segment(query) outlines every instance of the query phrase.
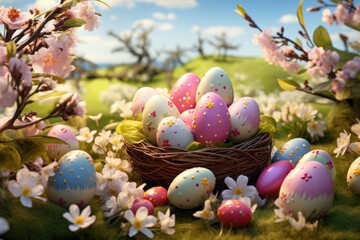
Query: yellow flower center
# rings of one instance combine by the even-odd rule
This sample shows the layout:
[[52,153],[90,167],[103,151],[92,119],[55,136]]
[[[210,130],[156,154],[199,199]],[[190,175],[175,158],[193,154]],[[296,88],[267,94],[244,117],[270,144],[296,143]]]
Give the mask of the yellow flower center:
[[7,14],[8,18],[12,21],[14,21],[18,18],[20,17],[20,11],[12,7],[12,8],[9,9]]
[[142,222],[137,219],[135,219],[134,223],[134,227],[138,230],[142,228]]
[[204,218],[210,218],[211,216],[211,211],[207,210],[203,210],[203,213],[202,214]]
[[23,193],[20,195],[27,197],[29,197],[31,193],[31,189],[27,188],[29,187],[25,187],[23,188],[21,193]]
[[90,134],[89,132],[85,132],[84,135],[85,138],[89,138]]
[[76,217],[74,222],[75,222],[76,225],[80,225],[84,223],[85,219],[83,218],[85,217],[80,216]]
[[44,65],[49,67],[50,66],[54,65],[54,62],[53,57],[51,53],[48,53],[44,58]]
[[235,192],[236,195],[240,195],[244,192],[243,191],[240,187],[237,187],[234,192]]
[[317,124],[315,123],[311,123],[310,127],[313,129],[316,129],[317,128]]

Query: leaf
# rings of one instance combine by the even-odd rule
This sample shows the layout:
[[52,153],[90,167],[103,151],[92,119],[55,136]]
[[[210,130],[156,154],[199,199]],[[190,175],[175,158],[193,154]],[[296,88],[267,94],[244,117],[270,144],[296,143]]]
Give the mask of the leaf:
[[68,20],[63,24],[62,28],[67,29],[71,28],[80,27],[85,24],[86,24],[86,21],[80,18],[73,18]]
[[35,96],[30,99],[34,101],[39,101],[51,98],[56,98],[60,97],[65,94],[69,92],[66,91],[54,91],[46,94],[36,95]]
[[120,122],[116,128],[116,132],[122,135],[123,135],[124,138],[131,143],[138,143],[144,141],[145,139],[144,132],[143,134],[142,122],[133,120],[124,120]]
[[298,46],[303,47],[301,40],[299,38],[295,38],[295,42]]
[[351,94],[351,89],[346,87],[344,87],[344,88],[337,92],[336,93],[335,95],[336,99],[340,101],[345,100],[349,98]]
[[304,30],[306,32],[307,32],[306,29],[305,22],[303,14],[303,0],[301,0],[298,6],[297,13],[297,15],[298,21]]
[[331,85],[332,81],[330,80],[331,81],[326,81],[314,86],[312,90],[315,92],[329,91],[330,88],[331,90]]
[[228,148],[233,146],[235,144],[232,142],[226,142],[218,141],[214,143],[214,146],[217,147],[223,147]]
[[55,81],[60,84],[65,82],[66,81],[62,78],[61,77],[50,74],[42,73],[33,73],[32,75],[33,79],[38,80],[40,77],[49,78]]
[[11,59],[10,58],[15,56],[17,52],[17,47],[15,43],[16,42],[10,41],[6,43],[7,57],[7,59]]
[[270,116],[261,115],[260,118],[260,122],[258,134],[266,133],[270,133],[272,135],[276,133],[276,122],[274,118]]
[[101,0],[94,0],[103,4],[109,8],[111,9],[111,6],[105,2]]
[[239,4],[237,4],[237,10],[235,10],[235,12],[242,16],[244,19],[247,15],[247,14],[243,7]]
[[188,151],[193,151],[201,149],[205,147],[205,145],[199,142],[194,141],[188,145],[185,150]]
[[355,57],[358,57],[358,55],[354,53],[341,50],[337,49],[338,48],[333,48],[332,50],[337,52],[340,58],[339,63],[339,67],[342,67],[347,61],[351,60]]
[[301,86],[296,82],[292,80],[286,79],[278,79],[279,86],[284,90],[294,90],[296,89]]
[[351,41],[353,42],[349,42],[349,46],[355,50],[359,52],[360,52],[360,42],[356,41]]
[[49,160],[46,150],[45,145],[42,143],[34,141],[27,141],[23,140],[25,141],[20,141],[16,142],[16,146],[15,147],[21,158],[21,162],[22,164],[35,161],[38,157],[41,157],[44,161],[48,162]]
[[20,159],[21,159],[19,154],[14,147],[10,146],[6,144],[0,144],[0,170],[3,170],[16,171],[21,168],[21,163]]
[[313,34],[313,40],[317,47],[322,47],[326,50],[330,49],[332,48],[332,44],[329,33],[327,31],[323,26],[318,26],[320,27],[317,27]]

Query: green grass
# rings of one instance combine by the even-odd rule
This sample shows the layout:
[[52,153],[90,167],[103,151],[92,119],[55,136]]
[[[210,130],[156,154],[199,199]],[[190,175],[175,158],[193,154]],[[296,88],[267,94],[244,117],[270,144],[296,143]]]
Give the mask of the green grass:
[[[338,158],[334,156],[333,151],[336,146],[336,139],[327,137],[317,144],[312,144],[312,149],[322,149],[330,153],[334,159],[337,172],[335,184],[336,191],[333,206],[326,217],[320,221],[319,226],[315,231],[304,230],[300,233],[291,228],[288,223],[274,223],[273,203],[270,201],[265,207],[257,209],[249,226],[235,230],[225,229],[221,230],[221,226],[217,224],[210,226],[203,221],[192,216],[196,210],[181,210],[171,207],[171,211],[176,214],[176,233],[172,236],[167,236],[159,231],[155,231],[155,239],[190,239],[194,240],[215,239],[222,233],[218,239],[329,239],[360,239],[360,197],[352,195],[346,184],[346,176],[348,168],[354,159],[354,155],[347,154]],[[91,204],[92,210],[97,214],[97,223],[86,229],[73,233],[68,230],[68,222],[61,216],[67,210],[51,203],[44,204],[34,199],[33,209],[28,209],[20,205],[19,200],[9,197],[6,201],[0,204],[0,216],[9,220],[12,229],[1,238],[7,239],[118,239],[119,224],[110,225],[105,222],[99,207],[99,202],[96,198]],[[265,92],[270,93],[279,90],[276,82],[276,78],[288,76],[277,67],[267,65],[262,59],[252,58],[240,58],[230,57],[226,63],[209,60],[194,59],[186,64],[187,71],[180,67],[174,73],[174,78],[170,85],[174,83],[178,77],[188,71],[193,72],[201,77],[210,67],[219,66],[228,72],[234,86],[245,84],[255,84]],[[94,115],[100,112],[104,113],[103,126],[116,117],[109,112],[109,107],[99,101],[99,93],[103,90],[107,90],[111,84],[119,83],[115,80],[96,79],[83,82],[86,89],[85,99],[87,103],[89,114]],[[167,83],[163,75],[158,75],[151,84],[137,83],[136,86],[164,87]],[[325,115],[329,110],[329,106],[316,104],[316,108]],[[289,139],[277,137],[274,144],[279,147]],[[233,79],[236,72],[243,74],[248,78],[242,81]],[[165,211],[167,206],[155,209]],[[139,234],[138,239],[147,239]]]

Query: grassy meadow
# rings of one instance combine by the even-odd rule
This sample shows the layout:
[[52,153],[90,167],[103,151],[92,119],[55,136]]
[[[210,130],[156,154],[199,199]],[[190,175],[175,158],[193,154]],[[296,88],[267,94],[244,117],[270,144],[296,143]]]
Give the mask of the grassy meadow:
[[[356,157],[348,153],[335,159],[333,152],[336,146],[336,138],[331,138],[329,133],[323,140],[316,144],[312,144],[312,149],[323,149],[332,155],[337,171],[335,185],[335,196],[333,206],[326,217],[320,220],[318,228],[313,231],[305,229],[299,233],[287,223],[274,223],[275,218],[273,201],[271,200],[263,207],[256,210],[250,225],[244,228],[234,230],[224,229],[217,223],[210,225],[204,221],[191,216],[197,210],[180,210],[170,206],[171,212],[176,214],[176,231],[174,235],[168,236],[159,231],[155,231],[155,239],[190,239],[194,240],[223,239],[345,239],[360,239],[360,197],[352,195],[346,184],[346,176],[348,168]],[[91,203],[92,211],[97,217],[96,223],[90,227],[74,233],[68,231],[68,222],[61,216],[66,210],[54,204],[43,204],[35,199],[33,209],[27,209],[20,204],[19,199],[9,198],[0,205],[0,215],[9,220],[11,231],[1,237],[8,239],[126,239],[126,233],[119,234],[121,224],[117,222],[110,224],[103,219],[99,201],[96,199]],[[227,62],[218,62],[211,59],[195,59],[188,62],[184,67],[176,68],[172,81],[166,81],[165,76],[159,75],[152,83],[122,83],[138,86],[165,87],[174,83],[176,79],[186,72],[192,72],[201,77],[211,67],[218,66],[224,69],[229,75],[237,95],[242,96],[242,88],[248,85],[255,86],[267,94],[280,91],[276,78],[286,78],[287,74],[277,67],[266,64],[262,58],[242,58],[230,57]],[[85,98],[88,108],[88,114],[93,115],[103,113],[102,125],[106,125],[111,119],[118,119],[118,116],[110,114],[109,106],[99,100],[99,93],[108,89],[110,85],[119,83],[114,79],[99,78],[89,81],[83,80],[82,83],[86,91]],[[285,141],[290,140],[285,137],[275,137],[275,146],[280,147]],[[320,107],[322,113],[326,114],[330,106],[314,105]],[[147,239],[142,234],[138,234],[134,239]],[[45,114],[47,107],[42,107],[41,114]],[[155,210],[166,211],[167,206]],[[103,72],[107,70],[98,70]]]

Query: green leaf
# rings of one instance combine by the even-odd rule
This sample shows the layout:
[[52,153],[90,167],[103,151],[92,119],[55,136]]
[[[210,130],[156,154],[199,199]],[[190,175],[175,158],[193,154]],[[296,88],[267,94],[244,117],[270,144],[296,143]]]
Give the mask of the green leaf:
[[55,92],[51,92],[46,94],[39,95],[39,94],[34,96],[30,99],[34,101],[39,101],[52,98],[56,98],[60,97],[65,94],[69,92],[65,91],[53,91]]
[[34,82],[38,84],[39,80],[38,80],[40,77],[49,78],[55,81],[60,84],[65,82],[66,81],[62,78],[51,74],[39,73],[34,73],[32,74],[33,80]]
[[303,47],[301,40],[299,38],[295,38],[295,43],[301,47]]
[[306,32],[307,32],[306,30],[305,19],[304,21],[303,10],[303,0],[301,0],[298,6],[297,13],[297,15],[298,21],[304,30]]
[[235,144],[232,142],[226,142],[218,141],[214,143],[214,146],[217,147],[223,147],[228,148],[233,146]]
[[44,161],[48,162],[49,160],[44,144],[39,142],[33,141],[27,141],[23,140],[25,141],[20,141],[16,142],[16,146],[14,147],[18,150],[17,151],[21,157],[21,163],[26,163],[35,161],[38,157],[41,157]]
[[269,134],[274,135],[276,132],[276,122],[274,118],[270,116],[261,115],[260,118],[260,122],[258,134],[267,133],[271,133]]
[[109,8],[111,9],[111,6],[105,2],[101,0],[94,0],[103,4]]
[[193,141],[195,142],[190,143],[186,148],[185,150],[188,151],[193,151],[201,149],[205,147],[205,145],[199,142]]
[[338,48],[333,48],[332,50],[337,52],[340,58],[339,63],[339,67],[343,66],[346,62],[354,58],[354,57],[358,57],[358,55],[354,53],[341,50],[337,49]]
[[17,47],[15,43],[16,42],[10,41],[6,43],[7,57],[9,60],[10,58],[15,56],[17,52]]
[[330,80],[328,81],[326,81],[321,83],[314,86],[312,90],[315,92],[329,91],[331,89],[331,85],[332,81]]
[[21,168],[21,159],[19,154],[14,147],[10,146],[6,144],[0,144],[0,170],[3,170],[16,171]]
[[349,98],[351,94],[351,89],[346,87],[337,92],[336,93],[335,95],[336,99],[340,101],[345,100]]
[[349,45],[350,47],[358,52],[360,52],[360,42],[356,41],[351,41],[353,42],[349,42]]
[[116,128],[116,132],[122,135],[123,135],[124,138],[131,143],[138,143],[144,141],[145,139],[144,132],[143,134],[142,122],[133,120],[122,120]]
[[322,47],[327,50],[332,48],[332,44],[329,33],[327,31],[323,26],[318,26],[320,27],[317,27],[313,34],[313,40],[317,47]]
[[284,79],[278,79],[279,86],[284,90],[294,90],[296,89],[301,86],[296,82],[294,80]]
[[62,27],[62,28],[67,29],[71,28],[80,27],[85,24],[86,24],[86,21],[80,18],[73,18],[68,20],[67,20]]
[[235,10],[235,12],[242,16],[244,19],[247,15],[247,14],[243,7],[239,4],[237,4],[237,10]]

